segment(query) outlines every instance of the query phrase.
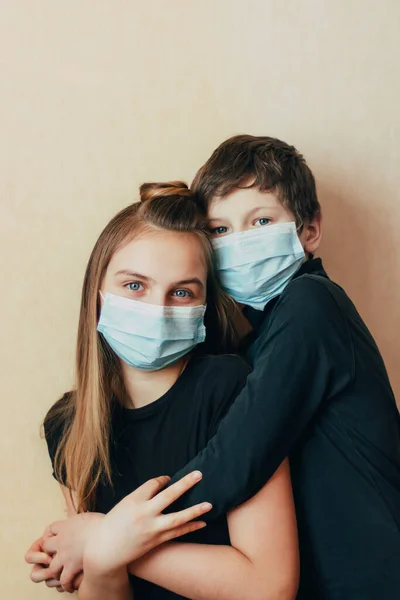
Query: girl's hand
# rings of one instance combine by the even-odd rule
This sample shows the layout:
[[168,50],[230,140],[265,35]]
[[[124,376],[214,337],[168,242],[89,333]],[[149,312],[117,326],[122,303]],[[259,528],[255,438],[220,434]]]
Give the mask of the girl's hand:
[[44,581],[48,587],[54,587],[58,589],[59,592],[64,591],[59,581],[57,581],[49,571],[49,567],[53,558],[43,550],[43,538],[40,538],[31,545],[26,554],[25,557],[26,562],[33,565],[30,576],[32,581],[36,583],[42,582]]
[[84,513],[51,524],[45,531],[42,537],[34,542],[25,555],[26,562],[33,565],[31,573],[31,580],[36,583],[45,582],[48,587],[57,588],[58,592],[65,591],[72,592],[78,589],[81,579],[80,575],[83,568],[83,553],[85,544],[92,528],[104,515],[97,513]]
[[42,545],[44,552],[53,557],[48,569],[48,574],[61,585],[64,591],[73,592],[77,587],[77,576],[83,571],[83,557],[85,545],[94,527],[100,522],[104,515],[100,513],[81,513],[67,519],[53,523],[48,527],[43,537]]
[[211,510],[212,506],[207,502],[176,513],[166,515],[161,512],[165,509],[201,479],[202,475],[197,471],[186,476],[165,490],[161,491],[169,481],[170,477],[158,477],[147,482],[125,498],[108,513],[97,525],[93,530],[86,545],[84,555],[84,571],[92,576],[115,573],[155,547],[163,543],[204,527],[206,523],[192,520]]

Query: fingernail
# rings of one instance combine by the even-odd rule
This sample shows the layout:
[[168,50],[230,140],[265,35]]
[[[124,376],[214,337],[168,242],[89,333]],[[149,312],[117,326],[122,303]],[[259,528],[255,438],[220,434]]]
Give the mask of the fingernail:
[[202,473],[199,471],[194,471],[192,474],[192,478],[195,480],[200,480],[202,477]]
[[213,507],[211,503],[206,502],[201,504],[201,509],[204,510],[211,510]]

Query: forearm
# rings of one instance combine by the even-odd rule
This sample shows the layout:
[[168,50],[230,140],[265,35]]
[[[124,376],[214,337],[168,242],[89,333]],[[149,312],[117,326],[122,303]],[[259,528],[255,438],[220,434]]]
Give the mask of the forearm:
[[[221,423],[215,435],[201,452],[173,477],[172,483],[195,468],[203,473],[203,477],[197,486],[190,490],[170,509],[176,511],[204,501],[210,502],[213,506],[213,510],[203,517],[206,522],[224,515],[256,494],[275,472],[279,466],[289,453],[295,440],[312,415],[319,398],[318,386],[314,385],[314,389],[303,373],[299,371],[295,373],[292,365],[287,364],[287,375],[285,379],[290,381],[292,385],[284,387],[280,381],[275,387],[271,384],[267,397],[265,381],[272,381],[268,368],[250,374],[246,385]],[[298,410],[296,401],[297,396],[309,398]],[[284,358],[280,356],[281,370]],[[297,413],[296,418],[291,417],[293,412]]]
[[133,591],[130,584],[126,567],[112,574],[108,573],[98,573],[90,568],[85,568],[84,577],[79,589],[78,596],[79,600],[133,600]]
[[[269,577],[265,572],[265,565],[260,568],[241,552],[230,546],[177,543],[171,543],[158,548],[141,559],[129,565],[128,570],[136,576],[163,587],[175,593],[194,600],[258,600],[264,600],[275,597],[277,585],[274,581],[274,573]],[[284,599],[290,597],[282,595],[278,597]],[[266,583],[268,578],[268,588]]]
[[213,506],[213,510],[205,516],[203,520],[211,520],[225,514],[254,495],[272,475],[284,458],[290,454],[295,444],[319,409],[324,399],[328,401],[352,383],[355,368],[351,339],[348,332],[348,327],[336,302],[320,284],[312,280],[301,283],[292,283],[297,291],[294,300],[289,294],[279,300],[279,319],[277,311],[267,331],[260,339],[253,371],[249,376],[246,384],[205,449],[173,477],[172,483],[191,470],[199,470],[204,474],[201,482],[184,496],[172,510],[182,509],[202,501],[209,501]]

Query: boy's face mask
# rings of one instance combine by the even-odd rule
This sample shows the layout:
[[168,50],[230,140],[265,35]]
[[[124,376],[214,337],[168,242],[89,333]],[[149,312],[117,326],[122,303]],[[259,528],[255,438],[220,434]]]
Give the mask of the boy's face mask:
[[106,293],[97,328],[112,349],[126,364],[140,369],[152,371],[162,369],[183,357],[197,345],[205,340],[204,314],[206,309],[205,305],[186,307],[154,305]]
[[231,234],[213,240],[218,272],[226,292],[237,302],[250,306],[257,310],[262,310],[270,300],[281,294],[284,289],[306,258],[304,250],[297,234],[295,222],[285,222],[264,227]]

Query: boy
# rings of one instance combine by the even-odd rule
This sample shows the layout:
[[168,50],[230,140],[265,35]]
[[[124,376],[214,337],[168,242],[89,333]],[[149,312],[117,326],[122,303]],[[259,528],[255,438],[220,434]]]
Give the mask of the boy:
[[321,215],[313,175],[296,149],[276,139],[241,135],[225,141],[197,173],[193,185],[203,209],[208,213],[223,285],[234,299],[244,305],[244,314],[253,327],[249,355],[253,368],[248,382],[205,450],[173,479],[196,468],[204,473],[203,480],[185,496],[186,507],[206,499],[214,506],[209,518],[217,517],[251,497],[271,476],[285,457],[289,456],[298,523],[301,563],[301,578],[298,598],[309,600],[393,600],[400,595],[400,438],[399,415],[382,358],[371,335],[345,292],[328,278],[320,259],[313,258],[321,238]]

